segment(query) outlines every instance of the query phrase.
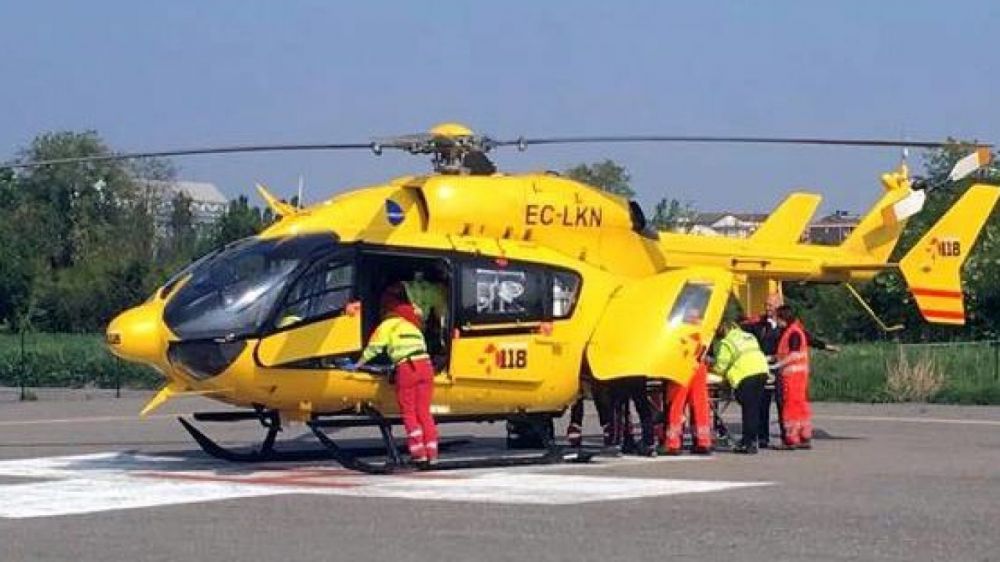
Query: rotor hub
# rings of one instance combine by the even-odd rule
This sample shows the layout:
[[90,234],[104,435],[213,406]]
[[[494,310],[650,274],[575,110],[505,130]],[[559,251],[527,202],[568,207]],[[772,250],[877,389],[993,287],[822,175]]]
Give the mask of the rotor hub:
[[496,171],[496,166],[485,156],[497,143],[487,137],[475,134],[473,130],[463,124],[452,122],[446,122],[435,126],[426,133],[400,136],[377,140],[373,145],[378,147],[378,151],[385,147],[401,149],[413,154],[430,154],[435,172],[446,174],[490,175]]

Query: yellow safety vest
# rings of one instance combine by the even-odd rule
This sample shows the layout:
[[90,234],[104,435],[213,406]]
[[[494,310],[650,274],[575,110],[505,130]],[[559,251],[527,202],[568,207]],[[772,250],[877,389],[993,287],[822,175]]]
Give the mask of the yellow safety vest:
[[410,322],[403,318],[396,316],[390,316],[380,323],[362,353],[361,360],[366,363],[382,352],[386,352],[395,366],[406,359],[428,358],[426,342],[420,330]]
[[761,350],[758,341],[753,335],[738,328],[732,328],[718,344],[715,356],[715,362],[712,368],[713,372],[725,376],[732,388],[736,388],[742,380],[751,375],[764,374],[768,372],[767,358]]

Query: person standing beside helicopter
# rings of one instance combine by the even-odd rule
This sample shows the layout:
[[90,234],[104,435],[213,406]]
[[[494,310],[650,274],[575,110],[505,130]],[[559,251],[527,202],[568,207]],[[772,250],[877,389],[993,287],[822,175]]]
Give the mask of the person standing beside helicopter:
[[763,389],[768,371],[767,358],[761,350],[756,338],[751,334],[742,330],[735,321],[727,321],[719,325],[716,333],[717,339],[712,367],[712,371],[726,378],[741,406],[742,434],[740,443],[734,448],[734,452],[744,454],[754,454],[758,453],[759,411]]
[[712,424],[707,382],[708,366],[707,361],[699,361],[687,385],[683,385],[673,381],[665,381],[666,387],[660,394],[664,407],[665,419],[658,437],[660,445],[659,452],[670,456],[681,455],[685,409],[690,409],[690,423],[692,443],[691,452],[700,455],[710,455],[712,448]]
[[[777,310],[784,305],[782,295],[778,293],[772,293],[767,297],[765,313],[755,320],[747,320],[741,323],[741,328],[756,336],[763,352],[770,360],[776,357],[780,340],[784,332],[777,317]],[[772,365],[769,379],[774,385],[765,385],[760,410],[760,437],[757,445],[762,448],[769,447],[770,413],[772,398],[777,408],[779,429],[782,443],[786,440],[785,424],[783,418],[783,403],[781,371]],[[839,353],[840,348],[821,339],[808,331],[805,327],[801,326],[809,348]]]
[[806,449],[811,448],[812,429],[810,408],[808,401],[809,363],[810,364],[808,335],[791,307],[783,304],[777,310],[778,323],[782,330],[775,356],[774,369],[781,373],[780,380],[784,430],[781,449],[787,450],[799,448]]
[[347,370],[356,370],[384,352],[391,360],[394,369],[397,401],[407,437],[407,443],[412,462],[418,465],[428,465],[436,462],[438,455],[438,433],[431,411],[434,380],[434,371],[421,328],[421,319],[413,305],[387,293],[383,300],[384,318],[374,332],[357,363],[347,366]]
[[[771,357],[775,354],[781,334],[781,330],[777,322],[776,311],[783,303],[783,296],[777,292],[773,292],[768,295],[765,306],[765,312],[755,319],[747,319],[741,323],[741,328],[754,335],[757,339],[760,347],[766,356]],[[782,439],[784,439],[784,425],[782,421],[781,389],[780,374],[772,371],[768,378],[774,385],[765,384],[761,397],[758,447],[767,449],[770,445],[770,414],[772,401],[776,404],[778,423]]]

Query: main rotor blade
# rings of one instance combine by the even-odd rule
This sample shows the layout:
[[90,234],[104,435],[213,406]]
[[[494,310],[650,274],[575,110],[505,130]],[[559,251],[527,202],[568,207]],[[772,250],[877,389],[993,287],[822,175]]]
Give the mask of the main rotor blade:
[[[921,141],[870,139],[842,139],[799,137],[759,137],[741,136],[627,135],[617,136],[580,136],[525,138],[503,141],[492,141],[498,146],[516,146],[599,143],[725,143],[734,144],[791,144],[837,146],[941,148],[948,146],[965,144],[960,142],[948,141]],[[971,147],[992,148],[992,144],[975,143],[966,145]]]
[[144,152],[116,153],[76,157],[62,158],[29,162],[18,162],[0,163],[0,168],[30,168],[48,165],[135,159],[141,158],[240,153],[264,152],[329,150],[375,149],[375,143],[331,143],[297,144],[249,145],[240,145]]

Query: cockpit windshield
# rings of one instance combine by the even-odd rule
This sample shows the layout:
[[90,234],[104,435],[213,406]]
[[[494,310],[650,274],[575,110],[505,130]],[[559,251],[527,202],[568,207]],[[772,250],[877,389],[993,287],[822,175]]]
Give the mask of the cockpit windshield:
[[293,272],[319,254],[336,248],[336,236],[325,234],[273,239],[248,238],[234,243],[220,252],[194,265],[189,272],[190,277],[168,303],[164,312],[164,320],[173,332],[182,339],[202,339],[235,338],[255,334],[262,328],[282,290],[290,280]]

